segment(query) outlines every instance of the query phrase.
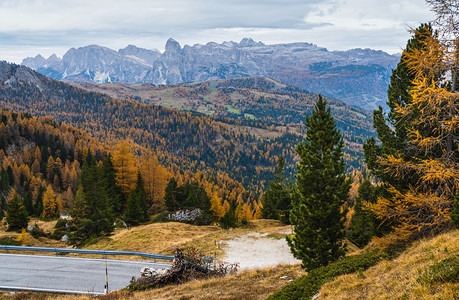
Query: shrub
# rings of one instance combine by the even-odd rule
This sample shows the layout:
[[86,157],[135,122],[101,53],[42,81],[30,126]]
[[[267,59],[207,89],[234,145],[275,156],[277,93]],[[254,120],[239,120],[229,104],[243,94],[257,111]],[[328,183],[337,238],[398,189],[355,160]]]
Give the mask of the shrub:
[[434,264],[427,269],[417,280],[420,284],[428,284],[448,282],[459,282],[459,255],[457,254],[449,257],[441,261]]
[[0,245],[7,245],[16,246],[20,246],[20,243],[18,241],[11,239],[0,239]]
[[344,257],[340,260],[318,268],[311,270],[308,275],[302,277],[293,282],[269,297],[268,299],[294,300],[303,299],[309,299],[315,295],[319,291],[321,286],[325,283],[332,280],[338,276],[364,270],[374,265],[382,259],[386,255],[378,252],[369,252],[364,254]]

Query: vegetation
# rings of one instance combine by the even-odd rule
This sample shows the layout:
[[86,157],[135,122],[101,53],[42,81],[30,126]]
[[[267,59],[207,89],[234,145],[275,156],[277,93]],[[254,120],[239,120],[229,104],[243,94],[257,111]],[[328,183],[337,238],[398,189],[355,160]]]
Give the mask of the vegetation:
[[6,220],[8,224],[8,230],[13,231],[19,231],[22,229],[27,228],[28,223],[29,219],[27,212],[17,192],[15,191],[12,198],[9,202],[8,209],[8,214]]
[[[375,146],[374,141],[369,141],[365,150],[370,169],[383,180],[388,195],[380,196],[375,204],[368,203],[367,207],[373,211],[381,222],[390,223],[394,230],[393,234],[385,237],[381,244],[411,240],[440,232],[451,227],[450,211],[459,186],[457,163],[459,159],[458,146],[458,121],[456,117],[458,113],[457,98],[457,44],[450,45],[447,40],[440,38],[447,30],[447,23],[443,23],[437,28],[439,36],[429,31],[429,26],[423,24],[417,32],[412,45],[418,45],[404,52],[404,62],[410,74],[414,74],[411,85],[407,87],[410,97],[406,103],[394,103],[391,113],[397,131],[392,131],[384,121],[375,117],[375,125],[382,142],[382,147]],[[406,131],[406,142],[401,144],[400,149],[389,150],[399,134],[403,137]],[[458,32],[450,32],[457,38]]]
[[349,233],[348,237],[350,241],[359,247],[362,248],[368,244],[377,231],[376,225],[376,221],[374,215],[370,212],[362,208],[363,202],[366,201],[372,203],[376,201],[376,190],[373,186],[369,180],[365,180],[358,189],[358,195],[355,202],[354,207],[354,213],[351,220],[349,228]]
[[273,219],[282,221],[286,224],[290,224],[290,211],[292,208],[292,195],[293,189],[292,184],[288,185],[284,176],[284,160],[283,156],[280,156],[276,168],[275,167],[274,180],[269,181],[269,187],[263,195],[262,202],[263,207],[262,210],[262,217],[265,219]]
[[294,256],[303,261],[302,266],[308,271],[336,260],[345,254],[345,246],[342,241],[345,237],[344,224],[346,212],[342,207],[348,197],[351,182],[344,176],[344,162],[342,156],[343,140],[330,112],[330,108],[326,108],[326,102],[320,97],[311,116],[306,118],[305,124],[308,128],[305,141],[299,144],[296,149],[301,160],[298,166],[297,184],[298,192],[293,198],[293,208],[291,212],[290,220],[294,226],[294,235],[286,238]]
[[309,275],[304,276],[275,293],[268,298],[272,300],[277,299],[287,300],[290,299],[294,300],[301,299],[309,299],[316,294],[324,283],[332,280],[338,276],[364,270],[376,264],[384,256],[380,253],[376,252],[367,252],[369,253],[358,255],[348,256],[340,260],[318,268],[310,270]]

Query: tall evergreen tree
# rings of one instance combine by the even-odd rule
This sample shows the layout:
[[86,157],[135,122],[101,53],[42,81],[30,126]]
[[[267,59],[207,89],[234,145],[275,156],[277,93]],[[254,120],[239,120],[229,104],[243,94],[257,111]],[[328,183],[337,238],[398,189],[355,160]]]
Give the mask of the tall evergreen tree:
[[93,238],[113,231],[113,223],[114,219],[113,209],[109,204],[103,182],[101,171],[97,166],[94,158],[91,163],[84,165],[80,175],[79,184],[72,211],[72,215],[77,229],[69,236],[71,243],[78,245],[83,245]]
[[165,201],[165,205],[168,211],[174,211],[180,208],[177,199],[177,193],[178,187],[177,182],[173,176],[169,181],[165,189],[165,195],[164,197]]
[[421,24],[414,32],[414,36],[408,41],[405,49],[402,54],[400,61],[392,73],[391,80],[388,90],[388,104],[390,111],[386,117],[381,107],[373,112],[373,121],[376,132],[381,144],[377,144],[374,138],[367,140],[364,145],[365,161],[371,172],[384,182],[401,189],[406,189],[416,182],[416,178],[406,179],[405,180],[395,179],[384,172],[384,166],[379,165],[379,157],[390,155],[401,155],[410,161],[415,154],[406,151],[408,140],[407,128],[410,122],[410,118],[403,117],[397,110],[398,107],[405,107],[413,101],[410,92],[413,87],[414,73],[409,71],[408,60],[410,54],[425,47],[425,41],[432,36],[432,26],[429,24]]
[[112,162],[112,158],[109,156],[104,160],[101,171],[103,188],[105,192],[108,199],[108,205],[112,207],[113,211],[116,215],[120,215],[125,205],[125,199],[123,194],[120,188],[117,184],[116,179],[116,173]]
[[39,186],[37,196],[36,201],[34,205],[34,215],[38,217],[39,217],[42,215],[43,211],[43,202],[44,194],[46,190],[46,188],[42,186]]
[[344,224],[346,212],[342,207],[348,197],[351,182],[345,178],[344,171],[345,164],[343,159],[342,150],[344,143],[339,130],[337,129],[329,108],[326,107],[326,102],[320,96],[311,116],[306,117],[305,124],[307,128],[306,139],[297,145],[296,150],[301,160],[297,166],[298,170],[297,178],[298,197],[293,198],[293,208],[289,219],[294,226],[294,235],[287,238],[288,243],[294,256],[302,260],[302,267],[309,270],[326,265],[344,255],[346,250],[345,245],[342,241],[345,237]]
[[28,223],[29,219],[26,209],[23,204],[18,193],[15,190],[13,197],[8,205],[8,214],[6,220],[8,224],[8,231],[18,231],[23,228],[27,228]]
[[139,223],[148,221],[148,206],[144,188],[143,182],[140,171],[138,171],[137,176],[136,184],[134,189],[130,194],[127,203],[126,212],[125,210],[124,218],[125,222],[130,225],[138,225]]
[[283,156],[279,156],[278,164],[275,168],[274,179],[269,182],[269,186],[267,190],[264,194],[262,200],[263,209],[262,210],[262,217],[266,219],[271,219],[280,220],[287,224],[291,223],[290,222],[289,217],[292,206],[291,201],[292,203],[291,197],[290,190],[288,186],[284,177],[284,160]]
[[364,201],[375,202],[375,189],[369,180],[365,180],[360,186],[358,190],[358,194],[354,208],[354,213],[351,220],[350,224],[349,233],[349,240],[359,247],[361,248],[368,244],[371,239],[375,233],[375,219],[373,214],[369,211],[363,210],[362,206]]

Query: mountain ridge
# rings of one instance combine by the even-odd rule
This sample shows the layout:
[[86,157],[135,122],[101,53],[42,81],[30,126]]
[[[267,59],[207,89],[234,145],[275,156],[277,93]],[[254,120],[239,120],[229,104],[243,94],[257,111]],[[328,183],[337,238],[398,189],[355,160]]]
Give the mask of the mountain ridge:
[[387,88],[392,70],[399,61],[399,55],[391,55],[380,50],[362,49],[353,49],[345,51],[329,51],[314,44],[303,42],[268,45],[246,37],[238,43],[232,41],[219,44],[214,42],[182,46],[171,37],[166,43],[165,51],[149,50],[130,45],[117,51],[105,47],[92,45],[68,50],[61,60],[54,55],[46,59],[38,55],[34,58],[25,58],[22,64],[56,80],[95,83],[117,82],[134,83],[172,84],[254,76],[271,77],[282,82],[294,85],[309,91],[322,94],[368,110],[373,109],[380,105],[385,106]]

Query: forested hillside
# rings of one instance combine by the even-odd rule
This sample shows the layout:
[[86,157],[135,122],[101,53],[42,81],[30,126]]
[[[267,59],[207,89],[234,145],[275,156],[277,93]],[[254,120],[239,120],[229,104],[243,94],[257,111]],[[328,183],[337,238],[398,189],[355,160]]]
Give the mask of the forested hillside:
[[[294,169],[295,156],[293,148],[301,138],[298,134],[288,132],[281,134],[273,128],[267,131],[271,136],[269,142],[258,138],[250,133],[249,129],[257,127],[266,130],[270,127],[256,120],[242,124],[239,119],[231,119],[225,116],[215,118],[188,111],[179,111],[158,106],[126,100],[116,100],[102,94],[86,91],[64,83],[49,79],[25,67],[1,63],[0,74],[1,84],[0,89],[1,107],[17,111],[25,111],[37,116],[49,116],[60,122],[64,122],[84,130],[93,136],[112,143],[127,138],[144,148],[151,149],[156,152],[160,160],[172,168],[180,168],[193,171],[200,170],[215,177],[230,177],[241,182],[248,189],[256,194],[262,190],[270,176],[279,155],[284,155],[290,172]],[[362,162],[360,146],[345,153],[350,168],[358,168]],[[287,124],[279,120],[267,124]],[[348,146],[355,141],[347,139]],[[304,107],[308,106],[309,101],[301,100],[306,103]],[[298,121],[302,116],[294,116]]]

